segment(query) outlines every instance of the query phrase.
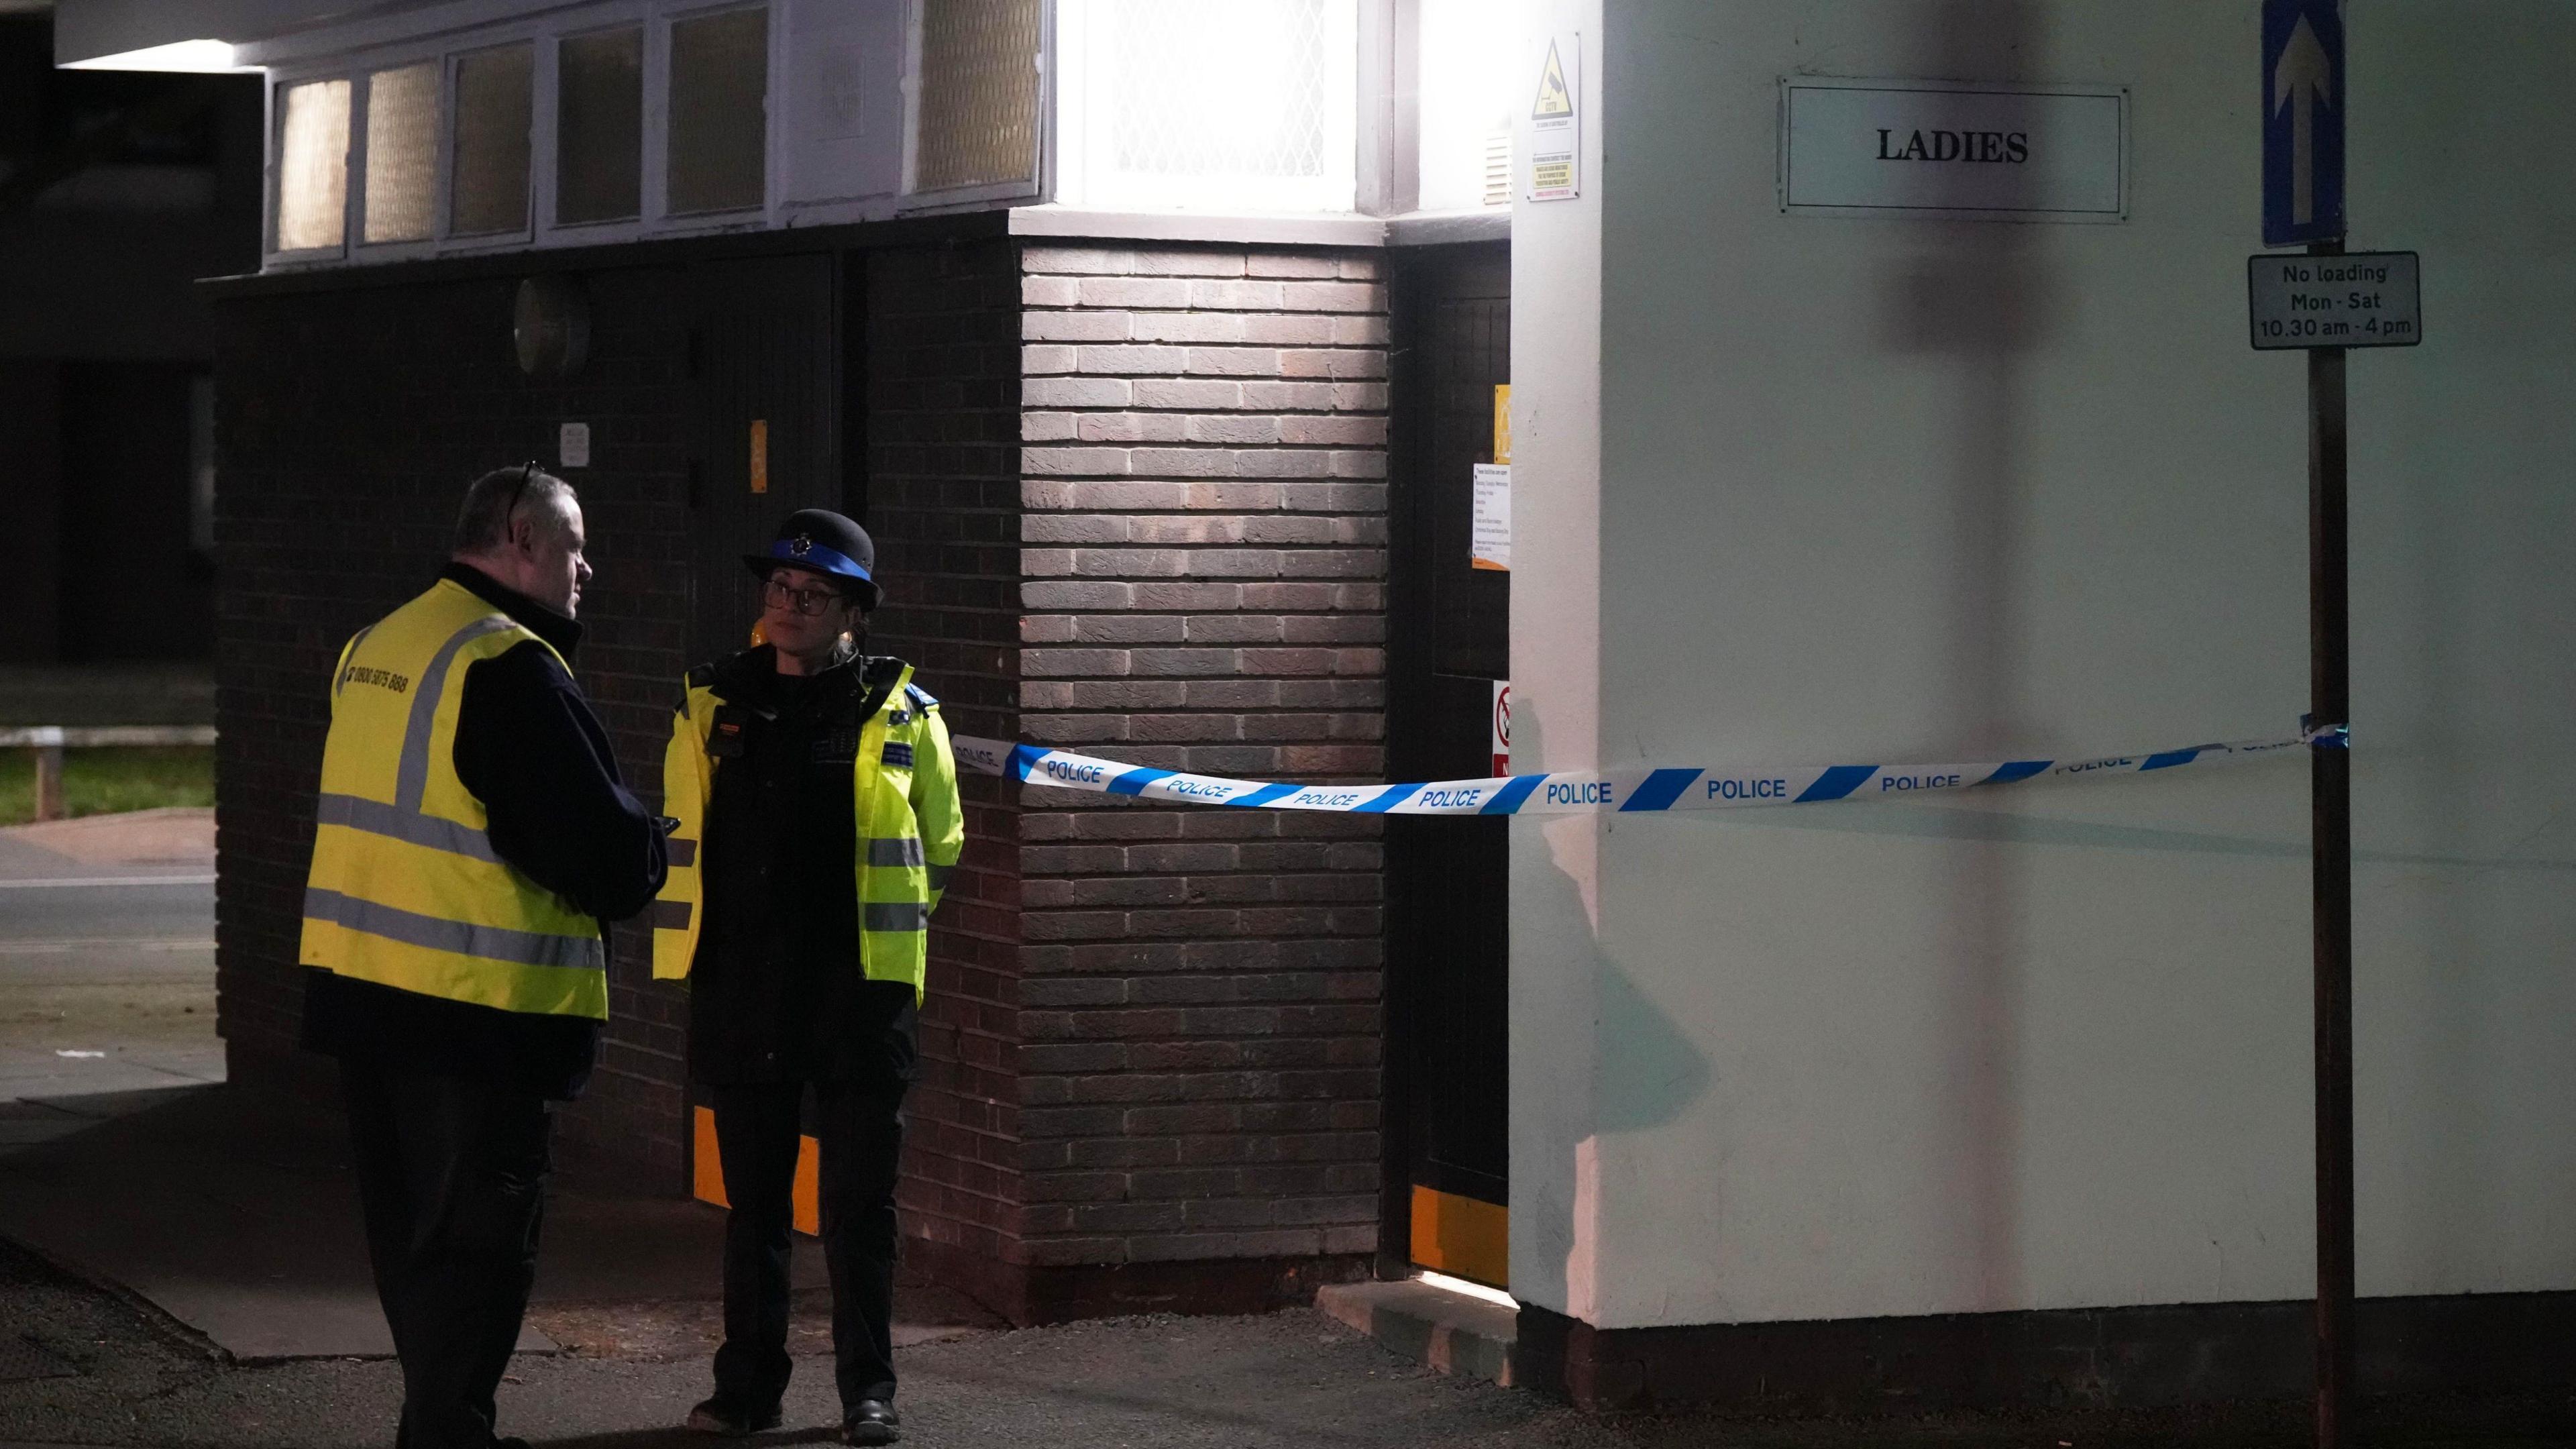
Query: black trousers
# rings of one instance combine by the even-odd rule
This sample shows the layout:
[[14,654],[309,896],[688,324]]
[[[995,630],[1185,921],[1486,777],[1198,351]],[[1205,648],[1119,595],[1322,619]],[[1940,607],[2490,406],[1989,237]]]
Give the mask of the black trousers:
[[518,1338],[533,1279],[550,1157],[551,1105],[535,1091],[480,1079],[390,1070],[351,1057],[342,1062],[342,1081],[374,1279],[403,1371],[405,1397],[397,1438],[398,1449],[485,1449],[494,1442],[495,1392]]
[[[897,1241],[894,1195],[902,1134],[900,1108],[908,1082],[891,1070],[857,1079],[815,1082],[821,1235],[832,1291],[837,1388],[845,1411],[864,1399],[892,1400],[896,1386],[890,1334]],[[789,1381],[788,1331],[793,1178],[800,1146],[800,1106],[809,1083],[786,1082],[707,1086],[729,1206],[723,1263],[725,1340],[713,1363],[718,1394],[747,1406],[765,1406],[779,1400]]]

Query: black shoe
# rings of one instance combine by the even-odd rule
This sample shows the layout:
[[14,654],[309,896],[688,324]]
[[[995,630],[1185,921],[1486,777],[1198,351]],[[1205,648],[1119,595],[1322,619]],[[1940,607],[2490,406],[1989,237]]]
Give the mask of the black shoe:
[[843,1443],[853,1445],[885,1445],[897,1442],[901,1436],[899,1416],[890,1404],[883,1400],[864,1399],[845,1414],[841,1437]]
[[719,1393],[693,1407],[685,1421],[687,1429],[727,1437],[741,1437],[779,1427],[782,1420],[779,1405],[775,1401],[756,1409]]

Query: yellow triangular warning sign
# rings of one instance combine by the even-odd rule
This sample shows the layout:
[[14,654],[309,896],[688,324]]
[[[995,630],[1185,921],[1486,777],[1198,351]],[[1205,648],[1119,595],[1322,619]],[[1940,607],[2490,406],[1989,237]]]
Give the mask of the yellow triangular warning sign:
[[1573,115],[1574,109],[1555,44],[1551,41],[1540,80],[1533,112],[1534,120]]

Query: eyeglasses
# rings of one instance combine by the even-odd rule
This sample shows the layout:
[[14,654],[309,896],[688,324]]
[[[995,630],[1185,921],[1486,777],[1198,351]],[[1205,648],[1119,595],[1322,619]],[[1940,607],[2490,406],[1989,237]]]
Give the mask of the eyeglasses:
[[828,605],[843,598],[837,590],[796,588],[776,579],[765,583],[764,601],[767,606],[791,610],[800,615],[817,616],[823,613]]

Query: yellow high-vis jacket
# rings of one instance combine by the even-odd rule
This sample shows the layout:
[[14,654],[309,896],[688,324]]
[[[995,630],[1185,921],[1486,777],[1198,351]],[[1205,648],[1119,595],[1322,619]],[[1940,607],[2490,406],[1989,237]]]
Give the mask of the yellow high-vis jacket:
[[[902,664],[883,704],[864,721],[852,769],[857,840],[854,888],[860,913],[860,967],[868,979],[909,983],[919,999],[925,984],[928,921],[961,854],[965,834],[952,745],[936,700],[913,684],[911,666]],[[659,979],[684,979],[692,970],[704,914],[704,833],[718,760],[707,749],[718,706],[725,704],[710,667],[691,672],[664,759],[664,810],[679,821],[668,836],[669,872],[650,913],[654,931],[653,975]]]
[[607,1018],[606,959],[600,923],[502,860],[489,844],[485,807],[459,780],[452,757],[467,668],[539,637],[461,584],[444,579],[349,641],[332,682],[332,717],[324,752],[315,842],[304,906],[299,961],[339,975],[439,998],[515,1012]]

